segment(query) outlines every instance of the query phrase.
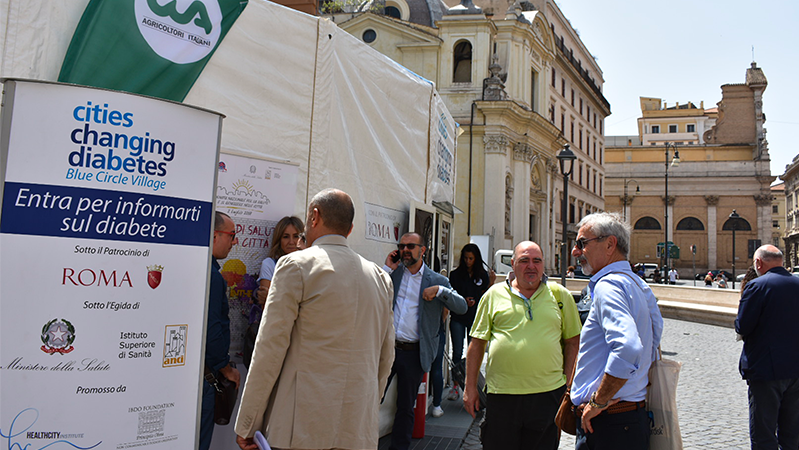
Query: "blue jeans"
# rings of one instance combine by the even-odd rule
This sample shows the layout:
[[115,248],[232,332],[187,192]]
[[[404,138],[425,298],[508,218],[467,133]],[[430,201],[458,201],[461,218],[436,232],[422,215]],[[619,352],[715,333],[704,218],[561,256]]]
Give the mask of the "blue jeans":
[[443,377],[443,357],[446,340],[446,326],[442,323],[439,330],[438,339],[438,350],[437,355],[432,364],[429,376],[433,391],[433,406],[440,406],[441,404],[444,384]]
[[748,380],[749,412],[751,448],[755,450],[794,449],[799,448],[799,378],[772,381]]
[[200,438],[198,448],[200,450],[208,450],[210,447],[215,424],[214,419],[215,395],[215,389],[206,381],[202,380],[203,392],[201,412],[200,433]]
[[[457,365],[462,360],[463,356],[464,341],[471,327],[470,325],[466,325],[460,322],[454,320],[450,320],[450,330],[453,347],[452,351],[453,357],[453,364]],[[468,337],[469,343],[472,337]]]
[[591,420],[591,425],[594,431],[593,433],[587,433],[582,429],[580,420],[578,417],[575,445],[575,450],[648,450],[649,444],[650,428],[648,414],[644,407],[636,410],[615,414],[602,413]]

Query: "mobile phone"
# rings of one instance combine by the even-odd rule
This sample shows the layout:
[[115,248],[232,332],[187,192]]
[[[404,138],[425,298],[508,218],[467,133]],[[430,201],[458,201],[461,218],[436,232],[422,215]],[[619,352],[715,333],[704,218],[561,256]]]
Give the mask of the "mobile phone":
[[394,252],[391,257],[391,260],[395,263],[399,262],[400,258],[400,253],[398,250]]

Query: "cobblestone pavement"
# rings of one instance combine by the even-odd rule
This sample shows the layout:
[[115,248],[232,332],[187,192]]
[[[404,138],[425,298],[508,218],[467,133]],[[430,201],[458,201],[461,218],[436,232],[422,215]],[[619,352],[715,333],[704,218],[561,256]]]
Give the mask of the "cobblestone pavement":
[[[748,431],[748,411],[747,388],[737,369],[742,343],[736,341],[733,329],[669,319],[664,319],[665,323],[663,339],[661,347],[665,358],[682,362],[677,400],[684,449],[733,450],[749,448]],[[481,450],[476,423],[472,425],[464,441],[463,450]],[[570,450],[574,448],[574,436],[563,434],[559,450]]]

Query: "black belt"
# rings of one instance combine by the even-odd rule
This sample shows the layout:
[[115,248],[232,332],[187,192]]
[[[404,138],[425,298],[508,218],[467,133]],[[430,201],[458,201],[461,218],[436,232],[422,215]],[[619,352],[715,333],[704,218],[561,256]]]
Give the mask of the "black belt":
[[405,351],[417,351],[421,348],[420,347],[418,342],[409,342],[395,341],[395,347],[398,349]]
[[[610,415],[633,411],[640,409],[643,409],[647,406],[645,401],[634,402],[624,401],[619,402],[610,406],[603,410],[602,410],[600,414],[605,413]],[[584,406],[581,405],[580,407],[575,407],[573,411],[576,411],[578,418],[582,416]]]

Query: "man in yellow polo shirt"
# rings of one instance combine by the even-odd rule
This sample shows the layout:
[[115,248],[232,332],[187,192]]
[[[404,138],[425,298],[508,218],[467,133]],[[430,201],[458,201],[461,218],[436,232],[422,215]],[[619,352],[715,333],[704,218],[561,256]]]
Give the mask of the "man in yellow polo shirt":
[[467,375],[463,399],[466,410],[473,415],[480,409],[477,380],[486,346],[490,342],[486,372],[486,381],[488,396],[485,420],[481,435],[484,450],[557,449],[559,435],[554,419],[562,395],[570,381],[565,374],[572,374],[579,345],[580,323],[578,311],[570,292],[557,283],[547,283],[544,271],[543,254],[537,243],[526,241],[518,244],[514,250],[512,265],[516,276],[514,281],[496,284],[486,292],[479,304],[471,332],[472,340],[469,346],[466,365]]

